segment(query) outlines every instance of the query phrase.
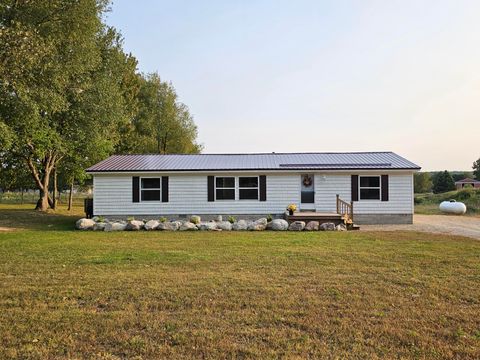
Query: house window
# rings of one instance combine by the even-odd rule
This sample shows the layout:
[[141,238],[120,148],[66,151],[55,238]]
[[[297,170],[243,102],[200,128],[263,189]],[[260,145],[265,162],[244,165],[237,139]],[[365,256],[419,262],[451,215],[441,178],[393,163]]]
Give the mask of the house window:
[[258,186],[259,182],[258,177],[239,177],[239,199],[242,200],[258,200]]
[[381,189],[380,186],[380,176],[360,176],[359,181],[359,188],[360,200],[380,200]]
[[235,200],[235,177],[216,177],[215,182],[216,188],[215,192],[216,196],[216,200]]
[[141,201],[160,201],[161,195],[161,178],[141,178]]

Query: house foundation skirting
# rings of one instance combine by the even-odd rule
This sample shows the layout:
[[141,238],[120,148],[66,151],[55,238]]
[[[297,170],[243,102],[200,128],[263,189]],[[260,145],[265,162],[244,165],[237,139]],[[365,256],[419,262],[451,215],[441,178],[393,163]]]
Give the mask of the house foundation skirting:
[[354,223],[367,225],[368,224],[413,224],[413,214],[354,214]]
[[[189,220],[192,215],[200,216],[202,221],[209,221],[217,219],[218,215],[222,216],[223,221],[228,221],[229,216],[233,216],[237,220],[255,221],[256,220],[267,217],[269,215],[274,219],[279,218],[283,219],[285,214],[217,214],[219,215],[211,214],[203,214],[199,213],[189,214],[161,214],[156,215],[144,215],[140,214],[128,215],[100,215],[111,221],[113,220],[124,221],[130,218],[134,218],[137,220],[157,220],[163,217],[170,221],[174,221],[178,220],[183,221]],[[97,214],[94,215],[98,216]]]

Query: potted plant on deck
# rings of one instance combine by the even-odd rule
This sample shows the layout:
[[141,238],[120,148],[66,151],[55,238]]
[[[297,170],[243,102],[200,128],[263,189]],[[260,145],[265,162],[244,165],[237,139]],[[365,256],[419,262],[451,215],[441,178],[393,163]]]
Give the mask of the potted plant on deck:
[[288,205],[286,209],[289,213],[290,216],[294,214],[294,213],[297,209],[297,206],[295,204],[292,204]]

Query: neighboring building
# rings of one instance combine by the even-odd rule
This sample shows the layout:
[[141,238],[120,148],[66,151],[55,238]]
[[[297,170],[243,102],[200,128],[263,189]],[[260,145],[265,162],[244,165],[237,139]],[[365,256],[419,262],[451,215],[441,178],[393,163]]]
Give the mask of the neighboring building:
[[355,223],[412,223],[414,210],[413,199],[413,175],[420,167],[392,152],[353,152],[349,153],[287,153],[231,154],[165,155],[115,155],[89,168],[87,172],[93,175],[94,193],[94,214],[106,216],[153,216],[184,217],[194,214],[209,217],[217,214],[226,215],[265,215],[282,216],[290,202],[297,204],[300,211],[310,211],[332,213],[338,210],[337,197],[353,205]]
[[455,187],[456,185],[457,190],[462,189],[466,187],[480,188],[480,181],[474,179],[468,178],[466,178],[455,182]]

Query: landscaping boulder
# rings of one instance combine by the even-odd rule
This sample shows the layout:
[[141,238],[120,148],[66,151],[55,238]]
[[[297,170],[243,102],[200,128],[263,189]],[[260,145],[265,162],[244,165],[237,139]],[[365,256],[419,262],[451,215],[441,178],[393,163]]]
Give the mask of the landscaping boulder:
[[239,220],[233,224],[232,229],[236,231],[243,231],[247,230],[248,225],[246,221],[244,220]]
[[223,220],[223,219],[222,215],[217,215],[214,220],[214,221],[218,222],[222,222]]
[[317,221],[310,221],[306,224],[305,229],[307,231],[315,231],[319,230],[319,222]]
[[180,231],[194,231],[198,230],[195,224],[191,222],[184,222],[179,228]]
[[231,231],[232,229],[232,224],[230,222],[226,221],[220,221],[222,222],[218,222],[217,225],[218,229],[220,229],[224,231]]
[[335,231],[336,228],[334,223],[328,222],[326,223],[322,223],[320,226],[320,230],[323,231]]
[[274,231],[287,231],[289,226],[287,221],[283,219],[274,219],[268,224],[270,224],[269,228]]
[[146,222],[144,226],[145,230],[149,231],[152,230],[156,230],[158,227],[160,223],[159,221],[155,220],[150,220]]
[[190,222],[194,224],[200,224],[201,220],[201,217],[196,215],[192,215],[190,218]]
[[130,220],[127,224],[125,230],[130,231],[138,231],[144,228],[144,222],[139,220]]
[[256,219],[255,223],[260,224],[266,226],[268,222],[267,218],[261,218],[257,220]]
[[107,224],[106,222],[96,222],[93,228],[94,231],[104,231],[105,228]]
[[305,222],[301,221],[295,221],[291,223],[288,229],[290,231],[300,231],[304,230],[305,226]]
[[217,228],[217,223],[212,221],[210,222],[203,222],[197,225],[197,228],[200,230],[205,231],[209,231],[216,230]]
[[104,229],[104,231],[108,232],[113,231],[124,231],[127,225],[124,223],[118,222],[115,222],[111,223],[107,223]]
[[345,224],[340,224],[336,226],[336,230],[339,231],[347,231],[347,228]]
[[160,223],[158,227],[157,226],[157,230],[172,231],[176,231],[180,228],[181,224],[181,223],[177,221],[174,221],[170,222],[166,222]]
[[76,223],[76,229],[81,230],[93,230],[93,229],[95,225],[95,221],[93,219],[81,218],[83,219],[79,219]]
[[262,218],[248,224],[247,229],[251,231],[262,231],[266,229],[268,223],[266,218]]

